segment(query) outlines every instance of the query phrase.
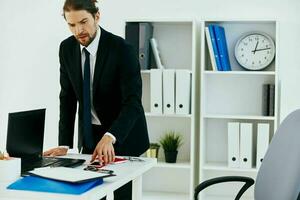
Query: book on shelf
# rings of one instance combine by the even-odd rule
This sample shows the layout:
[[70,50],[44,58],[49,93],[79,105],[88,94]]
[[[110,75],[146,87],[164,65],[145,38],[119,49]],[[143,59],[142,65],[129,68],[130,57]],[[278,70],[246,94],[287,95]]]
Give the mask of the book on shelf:
[[150,69],[151,62],[150,45],[150,39],[152,38],[153,32],[153,27],[151,23],[147,22],[128,22],[127,24],[126,22],[125,33],[125,40],[134,47],[135,52],[137,56],[139,59],[140,66],[142,70],[145,70]]
[[214,59],[216,64],[216,67],[218,71],[223,71],[222,68],[218,50],[218,47],[216,41],[215,32],[213,26],[214,25],[208,25],[208,28],[211,41],[213,51],[214,55]]
[[163,93],[162,78],[163,70],[161,69],[151,69],[150,72],[150,102],[151,104],[150,109],[151,113],[156,114],[163,114]]
[[259,168],[260,168],[262,162],[269,145],[270,123],[258,123],[257,126],[257,147],[256,167]]
[[253,124],[251,123],[240,123],[240,162],[239,164],[240,168],[245,168],[250,169],[252,168],[253,150]]
[[226,39],[225,31],[224,27],[217,25],[213,25],[215,36],[216,41],[218,49],[219,56],[222,68],[222,71],[231,71],[231,67],[228,53],[228,49]]
[[269,116],[274,116],[274,111],[275,95],[275,86],[274,84],[270,84],[269,87]]
[[263,116],[274,116],[274,112],[275,98],[275,85],[273,84],[263,84],[262,93],[262,112]]
[[218,71],[216,61],[214,52],[212,42],[212,40],[210,36],[209,28],[207,27],[205,27],[205,31],[206,39],[208,47],[210,58],[211,63],[212,67],[213,72],[214,71]]
[[262,112],[263,116],[268,116],[269,114],[269,105],[268,107],[269,103],[269,84],[263,84],[262,93]]
[[228,167],[231,168],[239,168],[240,166],[240,123],[238,122],[228,122],[227,126],[228,142]]
[[157,40],[155,38],[151,38],[150,41],[151,46],[155,61],[156,65],[158,69],[164,69],[164,66],[163,66],[161,61],[160,52],[158,48]]
[[176,70],[175,75],[175,113],[178,114],[190,114],[191,112],[190,107],[191,109],[191,74],[189,70],[185,70],[181,69],[180,70]]

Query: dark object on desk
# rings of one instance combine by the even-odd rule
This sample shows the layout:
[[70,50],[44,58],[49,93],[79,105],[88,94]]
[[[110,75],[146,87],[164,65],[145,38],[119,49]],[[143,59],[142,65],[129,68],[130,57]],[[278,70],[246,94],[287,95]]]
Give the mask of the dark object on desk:
[[112,170],[105,169],[101,169],[96,166],[94,166],[88,165],[88,166],[84,168],[84,170],[89,171],[98,172],[111,175],[114,176],[116,175],[112,174],[115,172]]
[[82,159],[59,158],[53,157],[43,157],[42,155],[44,134],[45,114],[46,109],[37,109],[39,110],[23,111],[24,112],[9,113],[8,118],[7,140],[6,145],[6,149],[10,156],[15,157],[21,157],[21,174],[25,176],[26,172],[38,167],[52,166],[56,167],[59,166],[70,167],[74,167],[80,165],[86,161]]
[[[300,173],[299,174],[300,164],[300,150],[299,146],[300,136],[299,132],[300,128],[300,108],[287,116],[279,126],[274,135],[257,174],[254,191],[254,200],[292,200],[299,199]],[[226,176],[224,177],[219,177],[204,181],[196,187],[194,197],[197,200],[199,192],[214,184],[235,181],[233,182],[246,182],[235,198],[235,200],[239,200],[243,194],[254,182],[253,178],[238,176]]]

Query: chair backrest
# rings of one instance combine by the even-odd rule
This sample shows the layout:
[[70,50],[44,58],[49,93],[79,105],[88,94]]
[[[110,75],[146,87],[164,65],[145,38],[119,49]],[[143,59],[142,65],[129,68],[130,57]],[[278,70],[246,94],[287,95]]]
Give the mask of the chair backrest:
[[255,200],[296,200],[299,192],[300,186],[300,108],[287,116],[282,123],[281,123],[273,137],[258,173],[255,185]]

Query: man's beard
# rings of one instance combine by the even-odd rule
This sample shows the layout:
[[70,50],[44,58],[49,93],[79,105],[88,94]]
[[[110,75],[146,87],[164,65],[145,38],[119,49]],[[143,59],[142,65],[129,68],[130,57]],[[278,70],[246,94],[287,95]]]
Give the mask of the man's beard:
[[[86,47],[89,46],[90,43],[95,39],[97,31],[97,28],[95,32],[91,37],[88,33],[86,34],[82,34],[78,36],[76,36],[77,41],[82,45]],[[88,39],[84,41],[84,42],[80,40],[80,36],[81,37],[84,36],[88,38]]]

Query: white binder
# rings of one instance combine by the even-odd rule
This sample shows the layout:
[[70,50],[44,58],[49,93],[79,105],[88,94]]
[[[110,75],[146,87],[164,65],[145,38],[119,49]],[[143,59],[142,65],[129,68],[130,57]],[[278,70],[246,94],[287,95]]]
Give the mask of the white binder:
[[191,92],[191,72],[188,70],[176,70],[176,75],[175,79],[176,79],[175,103],[176,101],[175,106],[176,104],[175,110],[176,114],[190,114],[190,102],[191,96],[190,98]]
[[205,31],[207,43],[208,48],[210,56],[210,60],[212,65],[212,70],[214,71],[218,71],[217,69],[216,60],[215,62],[215,57],[212,45],[212,43],[208,27],[205,27]]
[[240,126],[239,122],[229,122],[228,125],[228,167],[233,168],[239,168],[239,164],[240,160],[239,161],[240,151],[240,136],[239,138],[240,130]]
[[265,154],[267,150],[269,143],[269,135],[270,127],[268,123],[258,123],[257,126],[257,152],[256,163],[256,167],[259,168],[263,160]]
[[163,70],[163,110],[164,114],[174,114],[175,112],[175,70],[173,69],[165,69],[167,70]]
[[252,168],[252,154],[253,136],[252,127],[252,123],[241,123],[240,126],[240,167],[243,168]]
[[151,69],[150,72],[150,102],[151,104],[150,109],[151,113],[160,114],[162,114],[162,69]]
[[156,64],[157,68],[160,69],[164,69],[164,66],[162,64],[160,54],[157,43],[155,38],[151,38],[150,41],[150,45],[151,43],[152,50]]

